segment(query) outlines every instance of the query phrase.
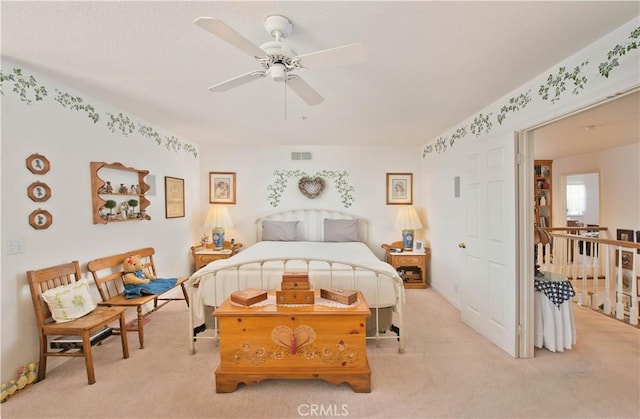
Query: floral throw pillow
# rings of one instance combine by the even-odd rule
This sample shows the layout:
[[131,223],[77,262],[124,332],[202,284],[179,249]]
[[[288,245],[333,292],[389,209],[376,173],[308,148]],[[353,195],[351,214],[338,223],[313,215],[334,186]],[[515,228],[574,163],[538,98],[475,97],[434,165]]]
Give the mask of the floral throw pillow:
[[50,289],[42,293],[42,297],[47,304],[52,314],[53,320],[60,323],[68,322],[81,317],[89,313],[95,309],[97,305],[91,296],[88,282],[85,277],[74,283]]

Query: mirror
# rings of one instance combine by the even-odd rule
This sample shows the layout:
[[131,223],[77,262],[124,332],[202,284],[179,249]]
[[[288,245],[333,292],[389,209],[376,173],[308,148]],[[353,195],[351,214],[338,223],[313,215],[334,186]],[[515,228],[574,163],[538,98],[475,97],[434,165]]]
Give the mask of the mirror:
[[596,172],[592,173],[584,173],[565,176],[565,194],[566,200],[565,204],[566,212],[566,225],[581,225],[585,226],[594,225],[599,225],[599,173]]

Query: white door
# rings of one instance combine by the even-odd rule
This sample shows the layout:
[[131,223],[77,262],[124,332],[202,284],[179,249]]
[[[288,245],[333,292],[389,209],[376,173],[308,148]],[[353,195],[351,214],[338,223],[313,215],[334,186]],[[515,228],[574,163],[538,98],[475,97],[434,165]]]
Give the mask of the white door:
[[516,329],[517,307],[515,256],[516,252],[515,228],[516,222],[515,176],[515,139],[502,136],[494,139],[477,141],[472,149],[466,156],[463,180],[463,197],[465,208],[465,235],[459,246],[464,255],[464,274],[462,290],[460,298],[462,320],[482,335],[513,356],[517,356],[517,333]]

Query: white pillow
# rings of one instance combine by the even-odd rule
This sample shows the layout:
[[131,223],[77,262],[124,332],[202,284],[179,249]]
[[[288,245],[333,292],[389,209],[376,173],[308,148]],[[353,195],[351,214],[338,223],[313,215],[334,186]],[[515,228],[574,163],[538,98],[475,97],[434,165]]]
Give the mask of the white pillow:
[[282,221],[262,220],[262,241],[297,241],[297,227],[300,221]]
[[359,223],[359,219],[330,219],[324,218],[324,242],[358,242]]
[[43,300],[47,303],[52,314],[54,321],[61,323],[68,322],[81,317],[89,313],[95,309],[97,305],[91,296],[88,282],[86,278],[82,278],[74,283],[57,287],[43,292],[42,295]]

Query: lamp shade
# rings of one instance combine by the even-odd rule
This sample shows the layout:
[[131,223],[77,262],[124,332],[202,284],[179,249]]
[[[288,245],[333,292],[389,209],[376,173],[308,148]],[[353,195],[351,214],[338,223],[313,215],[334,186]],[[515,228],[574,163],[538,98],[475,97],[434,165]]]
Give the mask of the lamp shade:
[[401,207],[397,215],[396,222],[396,228],[400,230],[415,230],[423,228],[420,220],[414,207],[410,206]]
[[226,206],[211,206],[207,215],[205,222],[206,227],[212,228],[212,244],[214,249],[218,250],[224,247],[224,227],[233,227],[233,222]]
[[396,225],[398,229],[402,230],[403,248],[409,251],[413,250],[414,240],[414,230],[419,229],[423,227],[415,209],[411,206],[404,206],[406,207],[401,207],[398,213],[396,221]]
[[233,221],[230,215],[226,206],[210,206],[205,222],[205,227],[233,227]]

